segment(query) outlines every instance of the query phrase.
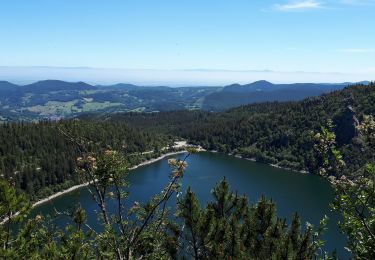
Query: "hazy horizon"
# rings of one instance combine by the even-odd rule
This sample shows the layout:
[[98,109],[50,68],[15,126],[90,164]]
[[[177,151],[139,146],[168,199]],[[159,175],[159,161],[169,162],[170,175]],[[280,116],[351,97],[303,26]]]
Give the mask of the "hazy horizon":
[[162,85],[171,86],[222,86],[237,83],[242,84],[246,84],[261,80],[266,80],[276,84],[301,83],[335,83],[369,81],[374,80],[368,75],[356,74],[330,73],[287,71],[255,70],[211,70],[207,69],[173,70],[141,69],[112,69],[100,68],[78,67],[50,67],[46,66],[16,67],[0,66],[0,80],[8,81],[17,84],[28,84],[42,80],[60,80],[74,82],[82,81],[94,85],[107,85],[121,83],[152,86],[158,86]]
[[375,0],[275,0],[253,1],[244,0],[230,1],[214,0],[150,1],[144,0],[130,1],[112,0],[111,4],[98,0],[33,1],[13,0],[0,2],[0,33],[2,37],[0,44],[0,79],[21,83],[51,78],[70,81],[84,81],[95,84],[108,84],[123,82],[144,85],[223,85],[237,82],[242,84],[258,80],[266,80],[278,83],[307,82],[335,82],[375,80],[375,34],[370,33],[375,26],[373,15],[375,8]]

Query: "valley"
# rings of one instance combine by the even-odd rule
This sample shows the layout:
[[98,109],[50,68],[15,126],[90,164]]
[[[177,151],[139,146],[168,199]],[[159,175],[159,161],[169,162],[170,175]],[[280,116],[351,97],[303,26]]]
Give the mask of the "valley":
[[[337,224],[339,215],[329,210],[329,204],[333,199],[333,192],[329,184],[317,176],[301,174],[275,168],[259,163],[252,162],[217,153],[201,152],[191,156],[188,161],[188,167],[182,182],[183,189],[190,187],[195,191],[201,204],[207,204],[211,199],[210,189],[224,177],[228,180],[238,193],[246,195],[252,203],[262,196],[270,197],[278,205],[277,214],[288,219],[296,212],[300,212],[302,223],[309,222],[317,226],[320,220],[325,214],[329,216],[328,231],[322,238],[327,241],[324,249],[330,251],[337,249],[339,258],[346,258],[347,254],[342,248],[346,245],[345,237],[339,232]],[[131,207],[135,202],[145,203],[152,197],[158,194],[168,180],[170,170],[166,158],[130,171],[128,179],[132,186],[124,189],[130,193],[127,207]],[[92,212],[96,208],[87,189],[85,187],[66,194],[40,205],[32,210],[31,216],[42,215],[55,215],[55,210],[59,212],[67,211],[73,205],[79,203],[88,212]],[[55,223],[62,227],[71,222],[69,217],[61,216],[56,219]],[[89,214],[88,221],[90,226],[99,228],[95,214]],[[109,204],[109,210],[115,212],[116,204]],[[176,202],[173,198],[169,203],[169,207],[174,207]],[[168,158],[183,159],[183,155],[177,155]]]
[[[168,194],[170,187],[174,187],[167,199],[160,199],[166,209],[177,211],[182,202],[177,198],[181,195],[188,196],[190,186],[194,191],[199,202],[209,208],[209,190],[214,184],[223,185],[223,180],[228,180],[236,192],[243,192],[254,210],[266,203],[277,202],[279,221],[298,223],[295,218],[310,222],[319,229],[325,215],[331,219],[325,224],[329,231],[321,237],[322,249],[333,252],[342,259],[349,255],[343,249],[347,239],[338,232],[337,222],[341,217],[329,210],[329,204],[336,199],[337,191],[325,178],[320,177],[319,166],[324,162],[316,147],[318,133],[329,127],[336,139],[335,148],[345,163],[344,175],[352,181],[361,181],[364,167],[374,160],[372,150],[366,147],[373,142],[359,133],[359,123],[371,119],[366,116],[375,114],[375,83],[352,85],[351,86],[315,97],[311,97],[298,101],[251,104],[216,112],[200,110],[187,110],[148,112],[127,112],[105,113],[95,111],[57,120],[39,120],[35,122],[6,122],[0,125],[0,167],[1,177],[14,185],[14,189],[35,204],[29,218],[44,216],[62,229],[72,223],[70,217],[78,206],[90,216],[85,223],[96,231],[101,229],[96,215],[92,214],[100,203],[91,201],[94,190],[101,194],[101,185],[105,185],[104,191],[108,196],[107,214],[116,214],[117,203],[113,196],[116,187],[118,194],[134,194],[124,200],[124,206],[132,215],[133,205],[142,212],[150,202]],[[113,176],[103,182],[98,180],[102,175],[87,179],[86,174],[96,174],[96,156],[120,156],[121,159],[104,163],[103,168],[117,162],[126,165],[118,171],[121,186],[112,186]],[[182,170],[173,165],[183,162],[170,158],[184,159],[186,144],[190,144],[202,151],[207,150],[212,152],[189,153],[188,166],[184,165]],[[102,174],[113,170],[105,168],[98,171]],[[309,226],[305,226],[300,232],[309,232]],[[5,225],[9,216],[2,219]],[[121,193],[118,187],[126,188]],[[169,156],[169,160],[159,160]],[[272,214],[276,217],[276,207]],[[10,217],[18,218],[16,213]],[[171,196],[176,191],[176,197]],[[371,120],[367,125],[372,126]]]
[[367,0],[173,1],[70,0],[48,1],[1,0],[0,8],[0,260],[26,259],[81,260],[317,260],[375,259],[375,46],[374,21],[375,0]]
[[57,120],[64,118],[69,118],[86,113],[95,112],[106,114],[122,112],[159,112],[181,110],[191,110],[222,111],[226,109],[248,104],[266,102],[281,101],[296,101],[341,89],[352,83],[328,84],[275,84],[265,81],[259,81],[245,85],[236,84],[222,87],[167,87],[163,86],[157,87],[138,86],[130,84],[118,84],[105,86],[99,85],[92,85],[82,82],[68,82],[56,80],[45,80],[22,86],[13,84],[6,81],[0,81],[0,122],[14,121]]

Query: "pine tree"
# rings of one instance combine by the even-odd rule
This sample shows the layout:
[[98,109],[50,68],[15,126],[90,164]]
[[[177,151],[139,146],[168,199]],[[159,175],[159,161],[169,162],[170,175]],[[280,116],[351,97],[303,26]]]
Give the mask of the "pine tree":
[[318,247],[313,241],[318,238],[312,235],[312,227],[308,225],[306,233],[301,233],[299,216],[295,214],[289,230],[285,219],[281,219],[276,216],[276,207],[273,202],[262,197],[257,204],[250,205],[246,198],[230,191],[228,182],[224,179],[215,186],[212,192],[214,200],[207,204],[206,208],[201,209],[197,199],[189,187],[183,199],[178,203],[179,211],[179,216],[184,223],[183,240],[188,246],[183,248],[184,254],[191,256],[197,259],[309,259],[316,255]]

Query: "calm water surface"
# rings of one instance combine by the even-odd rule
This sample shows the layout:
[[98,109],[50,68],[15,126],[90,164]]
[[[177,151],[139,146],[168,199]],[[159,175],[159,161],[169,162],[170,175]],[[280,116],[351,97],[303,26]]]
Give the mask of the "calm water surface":
[[[301,218],[303,227],[307,221],[315,225],[319,225],[319,221],[325,215],[329,216],[328,230],[323,238],[326,242],[325,249],[331,251],[336,248],[341,258],[348,258],[344,250],[345,238],[339,231],[337,225],[338,215],[330,211],[329,204],[333,199],[333,192],[328,183],[316,176],[298,173],[272,167],[267,165],[225,155],[204,152],[192,155],[188,160],[188,167],[183,179],[183,191],[190,185],[203,205],[212,198],[210,192],[213,186],[225,176],[231,185],[232,190],[236,190],[241,194],[246,194],[251,202],[255,202],[263,195],[274,200],[277,205],[278,216],[285,217],[290,220],[294,212],[298,212]],[[130,184],[129,191],[129,202],[139,201],[143,202],[161,191],[168,181],[170,170],[166,159],[132,170],[129,177]],[[89,223],[95,226],[96,218],[95,213],[98,209],[85,188],[63,195],[51,201],[33,209],[33,214],[53,214],[55,208],[60,211],[65,210],[78,202],[86,209]],[[58,225],[63,225],[68,222],[68,218],[60,218],[56,220]],[[174,158],[183,158],[185,155],[178,155]]]

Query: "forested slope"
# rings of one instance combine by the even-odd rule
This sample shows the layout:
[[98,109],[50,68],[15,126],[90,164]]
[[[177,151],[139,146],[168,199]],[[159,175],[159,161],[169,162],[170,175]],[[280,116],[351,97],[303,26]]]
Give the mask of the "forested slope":
[[183,111],[163,113],[139,114],[123,114],[111,115],[108,119],[116,121],[125,121],[132,125],[141,129],[151,129],[158,132],[162,131],[186,138],[190,141],[211,150],[217,150],[221,152],[239,154],[245,157],[254,158],[260,161],[298,170],[306,170],[313,171],[316,167],[316,163],[313,148],[313,133],[317,132],[331,120],[334,124],[339,146],[351,167],[355,168],[371,157],[362,153],[357,143],[355,128],[356,120],[361,120],[363,114],[375,114],[375,83],[367,85],[356,85],[318,97],[306,99],[300,102],[266,103],[244,106],[221,113],[211,113],[196,111]]
[[[77,174],[75,174],[76,163],[76,159],[81,153],[76,144],[70,139],[84,140],[90,143],[88,149],[94,151],[104,149],[109,146],[128,155],[163,147],[167,144],[167,137],[136,130],[128,126],[122,122],[106,122],[92,121],[70,120],[70,121],[30,123],[17,123],[0,125],[0,172],[7,180],[13,180],[17,188],[24,191],[33,199],[45,197],[55,192],[78,183]],[[128,162],[132,164],[140,161],[143,156],[128,156]]]
[[[373,158],[360,149],[360,141],[356,136],[355,125],[358,118],[360,122],[364,114],[375,115],[375,83],[367,85],[352,86],[332,93],[298,102],[275,103],[266,103],[243,106],[220,113],[213,113],[201,111],[181,111],[158,113],[122,113],[105,115],[99,114],[87,114],[79,119],[56,122],[24,123],[0,124],[0,174],[9,179],[14,177],[17,188],[27,192],[34,199],[40,198],[77,183],[74,172],[76,159],[79,154],[78,148],[62,132],[68,133],[74,137],[79,137],[89,141],[92,150],[104,149],[107,145],[128,155],[153,150],[158,151],[174,138],[183,138],[210,150],[234,154],[291,169],[315,172],[317,163],[313,148],[314,142],[313,135],[330,120],[334,122],[338,145],[350,170],[356,169]],[[144,159],[144,155],[127,157],[130,164],[134,164]]]
[[272,102],[276,101],[280,102],[293,101],[299,101],[309,97],[313,97],[336,90],[342,89],[348,85],[344,83],[340,84],[321,84],[307,83],[285,84],[273,84],[264,80],[245,85],[241,85],[235,84],[224,87],[222,91],[212,93],[206,96],[202,107],[204,110],[211,111],[219,111],[243,105],[266,102]]

